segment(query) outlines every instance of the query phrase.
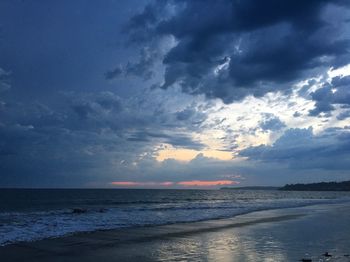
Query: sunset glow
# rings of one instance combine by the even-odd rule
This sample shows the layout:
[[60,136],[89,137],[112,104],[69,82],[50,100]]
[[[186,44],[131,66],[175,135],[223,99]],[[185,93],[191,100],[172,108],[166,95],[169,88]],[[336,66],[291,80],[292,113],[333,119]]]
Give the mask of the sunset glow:
[[223,180],[209,181],[193,180],[191,181],[186,181],[178,182],[178,185],[180,185],[188,187],[208,187],[215,186],[228,185],[232,185],[239,184],[239,182],[230,180]]
[[226,185],[235,185],[240,183],[238,181],[228,180],[216,180],[212,181],[202,180],[192,180],[190,181],[170,182],[171,181],[161,182],[143,182],[125,181],[111,182],[111,185],[125,187],[163,187],[174,186],[195,187],[210,187]]

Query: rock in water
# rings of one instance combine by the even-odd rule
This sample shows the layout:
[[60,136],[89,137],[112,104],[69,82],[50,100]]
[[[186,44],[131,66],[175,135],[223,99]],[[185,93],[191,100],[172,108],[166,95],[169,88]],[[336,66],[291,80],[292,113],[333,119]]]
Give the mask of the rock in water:
[[322,255],[325,257],[332,257],[332,255],[327,252],[326,252]]
[[72,211],[72,213],[76,214],[80,214],[88,212],[87,211],[87,210],[83,208],[74,208]]

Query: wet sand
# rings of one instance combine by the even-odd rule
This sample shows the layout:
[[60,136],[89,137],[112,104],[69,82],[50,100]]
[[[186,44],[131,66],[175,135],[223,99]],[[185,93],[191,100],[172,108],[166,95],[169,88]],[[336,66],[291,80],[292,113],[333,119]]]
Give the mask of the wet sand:
[[[232,218],[192,223],[184,223],[171,225],[102,231],[87,233],[79,233],[69,236],[32,242],[26,242],[0,247],[0,261],[9,261],[101,261],[105,262],[112,261],[297,261],[303,258],[308,258],[314,261],[350,261],[350,257],[346,256],[350,254],[350,203],[349,204],[325,205],[254,212]],[[327,251],[333,256],[327,258],[321,255]]]

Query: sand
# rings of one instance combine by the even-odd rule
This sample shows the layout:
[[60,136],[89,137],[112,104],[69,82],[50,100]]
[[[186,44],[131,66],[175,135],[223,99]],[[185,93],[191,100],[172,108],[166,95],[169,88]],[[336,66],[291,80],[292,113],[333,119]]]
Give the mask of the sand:
[[[350,204],[333,204],[255,212],[228,219],[223,219],[191,223],[183,223],[171,225],[102,231],[86,233],[79,233],[69,236],[32,242],[26,242],[0,247],[0,261],[68,261],[99,261],[103,262],[114,261],[297,261],[303,258],[307,258],[313,261],[350,261],[350,228]],[[323,257],[324,252],[329,252],[333,257]]]

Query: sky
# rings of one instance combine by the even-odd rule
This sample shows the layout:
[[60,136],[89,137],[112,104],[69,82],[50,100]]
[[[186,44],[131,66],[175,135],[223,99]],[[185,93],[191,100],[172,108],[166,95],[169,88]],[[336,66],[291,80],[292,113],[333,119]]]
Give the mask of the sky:
[[174,0],[36,1],[2,0],[0,4],[0,187],[95,188],[217,188],[224,186],[279,186],[288,183],[300,183],[350,180],[350,2],[345,0],[310,0],[306,1],[250,0]]

